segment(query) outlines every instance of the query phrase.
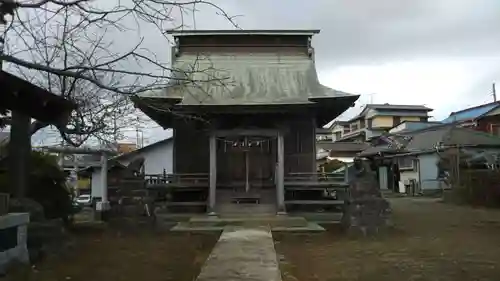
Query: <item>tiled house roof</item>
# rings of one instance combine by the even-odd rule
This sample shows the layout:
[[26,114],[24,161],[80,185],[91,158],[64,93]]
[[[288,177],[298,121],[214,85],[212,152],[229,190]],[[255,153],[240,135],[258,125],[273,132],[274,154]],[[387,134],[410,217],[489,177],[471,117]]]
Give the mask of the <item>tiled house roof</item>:
[[[384,137],[391,141],[384,141],[383,144],[371,147],[360,153],[360,156],[368,156],[380,153],[423,153],[432,151],[436,149],[437,145],[452,146],[475,146],[482,147],[491,146],[500,148],[500,138],[489,134],[470,129],[458,127],[449,124],[439,126],[435,126],[416,131],[406,132],[407,133],[388,135]],[[399,149],[387,142],[398,142],[402,144]]]
[[440,122],[444,123],[451,123],[470,120],[474,120],[481,117],[491,111],[499,107],[500,106],[500,102],[492,102],[494,103],[490,103],[474,107],[451,113],[450,116]]

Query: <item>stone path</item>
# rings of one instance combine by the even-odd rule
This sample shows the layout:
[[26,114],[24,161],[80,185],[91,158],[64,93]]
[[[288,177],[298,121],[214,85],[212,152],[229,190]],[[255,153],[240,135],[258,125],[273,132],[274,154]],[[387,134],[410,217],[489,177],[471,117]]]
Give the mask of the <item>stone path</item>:
[[215,246],[196,280],[199,281],[236,281],[240,280],[257,281],[281,281],[281,275],[278,264],[271,231],[269,227],[257,227],[253,228],[233,227],[226,227]]

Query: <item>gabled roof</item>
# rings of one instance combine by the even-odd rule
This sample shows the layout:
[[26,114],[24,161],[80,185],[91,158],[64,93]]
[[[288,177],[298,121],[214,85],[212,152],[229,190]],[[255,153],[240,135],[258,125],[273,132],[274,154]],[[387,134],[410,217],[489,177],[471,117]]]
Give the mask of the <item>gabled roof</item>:
[[440,122],[446,123],[450,123],[463,121],[474,120],[479,118],[485,115],[491,111],[499,107],[500,106],[500,102],[494,102],[486,104],[485,104],[465,109],[461,110],[462,111],[453,112],[445,119]]
[[432,111],[434,110],[423,105],[402,105],[390,104],[387,103],[383,104],[368,104],[365,106],[371,109],[386,110],[415,110],[428,111]]
[[[129,157],[133,157],[140,153],[142,153],[150,150],[162,144],[169,143],[167,142],[173,141],[173,137],[169,137],[165,139],[143,147],[130,152],[121,154],[108,159],[111,163],[110,167],[114,165],[116,166],[124,167],[119,161],[125,160],[125,159]],[[95,168],[100,168],[100,163],[88,167],[82,170],[86,170],[89,171],[94,169]]]
[[421,121],[409,121],[405,120],[389,129],[389,131],[401,125],[402,124],[406,124],[406,128],[402,130],[397,132],[398,133],[408,132],[416,130],[420,130],[426,128],[439,125],[443,123],[435,121],[429,121],[425,122]]
[[411,111],[423,111],[427,112],[432,111],[434,110],[430,108],[423,105],[402,105],[390,104],[386,103],[384,104],[367,104],[359,114],[349,120],[349,122],[355,121],[356,120],[366,115],[366,114],[369,109],[382,110],[388,110],[392,111],[396,110]]
[[328,128],[329,129],[333,129],[336,125],[345,126],[343,125],[347,125],[350,123],[347,120],[343,121],[342,120],[338,120],[333,122],[332,123]]
[[290,29],[290,30],[285,29],[279,30],[251,30],[234,29],[230,30],[169,30],[165,33],[175,36],[173,37],[182,36],[194,36],[227,35],[288,35],[307,35],[311,36],[315,34],[319,34],[321,31],[316,29],[312,30],[299,30],[301,29],[294,30]]
[[[362,156],[367,156],[379,153],[397,153],[401,152],[414,153],[421,153],[433,151],[437,145],[451,146],[478,147],[493,147],[500,148],[500,138],[486,133],[466,128],[458,127],[451,124],[444,124],[409,132],[393,134],[382,136],[390,140],[381,145],[368,148],[359,154]],[[401,144],[400,148],[395,147],[394,143]]]
[[[171,115],[177,112],[229,113],[248,111],[264,108],[272,112],[282,112],[294,109],[312,108],[316,116],[317,125],[321,126],[335,118],[353,105],[359,96],[335,90],[319,83],[312,46],[308,46],[305,38],[305,45],[295,51],[283,50],[268,50],[257,47],[258,51],[254,51],[250,45],[238,49],[208,50],[203,53],[185,50],[173,57],[171,79],[165,90],[145,92],[131,98],[137,107],[165,128],[172,127]],[[238,35],[251,36],[257,32],[240,30],[234,31],[198,31],[190,32],[194,35],[220,35],[229,36]],[[273,35],[293,35],[297,30],[287,32],[280,30],[271,31],[267,30],[259,33]],[[309,30],[300,32],[311,36],[318,32]],[[187,34],[183,30],[171,34]]]
[[145,152],[150,150],[154,148],[159,146],[159,145],[167,143],[173,141],[173,137],[169,137],[165,139],[159,141],[143,147],[132,151],[127,153],[124,153],[115,157],[114,158],[114,159],[119,161],[120,160],[137,155],[137,154]]

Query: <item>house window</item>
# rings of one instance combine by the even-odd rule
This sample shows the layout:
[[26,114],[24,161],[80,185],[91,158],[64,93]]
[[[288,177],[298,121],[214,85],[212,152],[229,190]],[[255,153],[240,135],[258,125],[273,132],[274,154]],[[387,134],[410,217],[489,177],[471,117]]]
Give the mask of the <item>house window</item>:
[[355,131],[358,130],[358,125],[359,124],[355,123],[351,125],[351,131]]
[[414,163],[415,162],[413,158],[405,157],[403,158],[398,158],[398,165],[400,170],[413,170],[415,166]]
[[395,126],[401,123],[401,117],[399,116],[393,116],[393,125]]
[[368,129],[371,129],[373,124],[373,119],[368,119],[367,121],[367,125]]
[[420,122],[427,122],[428,121],[428,117],[420,117]]

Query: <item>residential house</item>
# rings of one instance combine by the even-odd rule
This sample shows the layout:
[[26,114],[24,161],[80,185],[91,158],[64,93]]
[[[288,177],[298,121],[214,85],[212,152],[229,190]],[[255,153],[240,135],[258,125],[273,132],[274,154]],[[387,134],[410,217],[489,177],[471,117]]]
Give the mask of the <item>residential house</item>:
[[350,123],[347,121],[342,121],[338,120],[333,122],[328,129],[329,129],[332,135],[332,141],[336,141],[341,139],[343,135],[350,133],[351,128],[350,127]]
[[327,128],[316,128],[316,141],[333,141],[332,137],[332,132]]
[[[125,166],[140,158],[144,158],[143,169],[144,174],[149,175],[168,173],[173,173],[173,150],[174,142],[172,137],[160,141],[149,145],[131,152],[119,155],[110,159],[112,164],[107,168],[112,169],[116,166]],[[86,170],[91,173],[91,195],[95,198],[100,198],[102,195],[103,186],[102,188],[101,177],[102,173],[100,164],[86,168]]]
[[450,124],[452,123],[456,124],[462,127],[470,128],[495,135],[500,137],[500,102],[494,102],[486,104],[469,108],[459,111],[451,113],[448,118],[445,119],[441,122]]
[[428,113],[433,110],[423,105],[396,105],[385,103],[387,104],[367,104],[361,112],[356,116],[348,121],[350,128],[349,132],[342,134],[342,138],[337,141],[363,142],[378,136],[404,121],[412,121],[427,122],[429,117]]
[[[458,127],[451,124],[443,124],[429,127],[418,130],[395,133],[378,137],[378,145],[370,147],[361,152],[359,156],[370,158],[378,158],[394,160],[397,164],[400,175],[400,184],[404,185],[408,185],[412,180],[416,182],[416,189],[423,193],[432,192],[442,188],[438,179],[438,164],[439,156],[437,150],[440,147],[460,147],[465,148],[472,152],[500,153],[500,138],[487,134],[466,128]],[[386,166],[379,169],[379,178],[391,179],[391,175],[387,175],[388,171]],[[391,189],[403,191],[405,189],[398,186]]]

